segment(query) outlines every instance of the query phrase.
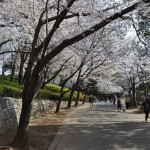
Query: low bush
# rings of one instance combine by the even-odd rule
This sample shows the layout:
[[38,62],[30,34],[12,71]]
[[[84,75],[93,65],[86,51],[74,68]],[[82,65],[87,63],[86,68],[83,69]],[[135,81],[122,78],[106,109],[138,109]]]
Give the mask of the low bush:
[[[16,79],[14,82],[10,82],[8,77],[4,77],[0,76],[0,96],[2,97],[6,97],[21,98],[22,96],[23,90],[23,86],[19,85],[18,86]],[[60,96],[61,86],[56,85],[52,84],[47,84],[45,88],[46,89],[43,89],[39,90],[38,95],[37,93],[36,99],[45,99],[54,100],[58,100]],[[69,100],[70,92],[69,90],[65,95],[64,94],[63,100],[67,101]],[[77,92],[74,92],[73,99],[74,100],[75,100],[77,96]],[[68,89],[69,88],[64,88],[64,91],[67,91]],[[80,99],[82,99],[82,94],[80,94]]]
[[19,98],[22,97],[22,89],[17,88],[9,86],[10,85],[0,85],[0,96],[7,97]]
[[46,89],[42,89],[44,90],[39,90],[38,95],[37,93],[36,99],[44,99],[57,100],[59,99],[59,95],[61,94],[57,93],[56,93]]
[[56,85],[52,84],[47,84],[45,87],[46,89],[52,91],[53,92],[60,93],[61,89],[61,86]]

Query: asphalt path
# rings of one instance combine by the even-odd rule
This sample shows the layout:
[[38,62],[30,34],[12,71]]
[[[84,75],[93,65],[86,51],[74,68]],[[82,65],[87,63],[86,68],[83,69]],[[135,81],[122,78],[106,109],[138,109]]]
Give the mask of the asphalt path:
[[130,111],[122,112],[118,112],[115,105],[111,103],[107,102],[108,103],[102,102],[98,102],[94,104],[93,108],[90,108],[89,102],[83,106],[76,109],[68,115],[51,145],[48,150],[149,150],[150,148],[150,122],[144,122],[144,114],[137,114]]

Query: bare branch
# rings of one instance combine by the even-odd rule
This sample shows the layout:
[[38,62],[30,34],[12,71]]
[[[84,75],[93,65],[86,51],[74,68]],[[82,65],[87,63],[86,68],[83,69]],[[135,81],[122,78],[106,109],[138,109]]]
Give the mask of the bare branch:
[[21,15],[23,15],[23,18],[28,19],[29,17],[24,13],[20,12]]
[[[107,18],[101,22],[95,25],[87,30],[86,30],[83,32],[77,35],[72,38],[68,39],[65,40],[50,52],[42,59],[38,62],[36,67],[35,68],[36,71],[41,71],[42,69],[45,65],[46,64],[59,53],[65,48],[68,46],[73,44],[87,37],[95,32],[100,29],[104,27],[109,24],[109,23],[113,21],[130,12],[137,8],[137,7],[139,4],[140,3],[137,3],[133,4],[134,5],[128,7],[121,11],[116,13],[113,15]],[[61,19],[64,19],[65,15],[64,17]],[[48,41],[50,40],[49,38]],[[47,40],[46,38],[45,40]],[[66,12],[65,13],[66,15]]]
[[106,11],[116,8],[120,6],[120,4],[116,3],[111,6],[104,9],[103,8],[103,12]]
[[32,52],[27,52],[15,51],[4,51],[6,52],[1,52],[0,55],[2,55],[8,53],[23,53],[21,54],[25,53],[29,53],[30,54]]
[[0,43],[0,47],[3,47],[1,46],[9,42],[10,41],[12,41],[12,39],[7,39],[9,40],[3,41],[4,42]]
[[65,9],[61,11],[56,20],[54,24],[52,29],[46,37],[44,41],[35,49],[33,51],[34,55],[36,55],[43,49],[44,52],[46,48],[47,49],[49,43],[54,33],[59,27],[59,26],[65,18],[69,9],[75,1],[76,0],[71,0],[68,4],[66,8]]
[[140,35],[137,28],[136,27],[136,26],[133,19],[129,17],[120,17],[123,19],[128,19],[132,21],[132,24],[136,32],[136,34],[139,40],[144,46],[147,51],[148,51],[147,45],[148,46],[140,37]]
[[[79,13],[74,13],[70,15],[68,15],[63,19],[68,19],[74,17],[79,16]],[[55,21],[58,17],[59,16],[55,16],[47,19],[48,22]],[[41,25],[44,25],[46,22],[46,18],[44,21],[43,19]]]

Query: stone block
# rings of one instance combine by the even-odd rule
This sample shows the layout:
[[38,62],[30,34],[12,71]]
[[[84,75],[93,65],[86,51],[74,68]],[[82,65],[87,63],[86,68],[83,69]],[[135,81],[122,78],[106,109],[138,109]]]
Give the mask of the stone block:
[[8,129],[11,128],[11,121],[9,120],[5,120],[6,129],[7,127]]
[[1,109],[2,110],[6,108],[7,108],[6,99],[1,97],[0,96]]
[[64,108],[67,107],[67,101],[62,101],[61,104],[60,108]]
[[21,110],[19,109],[14,109],[16,114],[17,120],[18,123],[20,118],[21,112]]
[[39,111],[42,112],[43,107],[41,106],[39,106]]
[[19,105],[18,107],[17,103],[15,98],[12,102],[13,102],[13,105],[14,109],[18,109]]
[[38,116],[42,113],[39,109],[35,108],[34,108],[31,113],[31,117],[36,118]]
[[6,126],[4,122],[5,121],[0,121],[0,134],[7,132],[6,131]]
[[4,127],[5,129],[5,125],[4,121],[0,121],[0,128]]
[[14,108],[13,101],[12,99],[8,99],[6,100],[7,108],[8,109],[13,109]]
[[19,125],[18,121],[15,121],[15,126],[13,127],[18,127],[18,123]]
[[11,117],[7,109],[6,108],[2,110],[2,113],[4,120],[10,119]]
[[10,120],[5,120],[5,124],[7,129],[9,129],[15,127],[15,121],[12,119],[8,119]]
[[16,120],[17,120],[17,115],[15,109],[10,109],[12,110],[8,110],[9,113],[11,117],[11,119]]
[[0,121],[4,120],[2,112],[0,112]]
[[22,109],[22,100],[20,99],[14,99],[13,102],[13,107],[16,109]]

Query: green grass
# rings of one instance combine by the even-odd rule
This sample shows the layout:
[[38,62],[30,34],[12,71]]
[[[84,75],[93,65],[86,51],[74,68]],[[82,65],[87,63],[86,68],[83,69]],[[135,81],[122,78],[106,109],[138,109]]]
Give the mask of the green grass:
[[16,82],[11,82],[9,81],[9,77],[1,77],[0,75],[0,96],[3,97],[8,97],[21,98],[22,96],[22,92],[23,86],[18,85]]
[[[47,91],[47,89],[50,94],[49,96],[47,95],[49,97],[52,99],[55,99],[53,98],[58,99],[59,99],[61,88],[62,87],[54,84],[47,84],[45,88],[45,91]],[[64,90],[64,91],[68,91],[67,94],[66,92],[63,98],[63,100],[67,101],[68,99],[69,101],[70,91],[67,90],[69,89],[65,87]],[[73,96],[73,100],[76,100],[77,94],[77,92],[75,91]],[[83,94],[81,94],[80,99],[83,99]],[[42,91],[41,89],[38,94],[39,96]]]
[[53,84],[47,84],[45,88],[45,89],[49,90],[53,92],[57,92],[58,93],[59,92],[60,94],[61,88],[61,87],[57,85]]
[[[9,77],[4,77],[0,76],[0,96],[3,97],[7,97],[20,98],[22,97],[23,87],[23,86],[17,84],[17,80],[15,78],[15,81],[11,82],[10,81]],[[51,84],[47,84],[45,88],[46,89],[40,89],[36,97],[36,99],[42,99],[57,100],[59,99],[61,88],[62,87],[57,85]],[[67,101],[69,99],[70,91],[66,93],[65,94],[63,98],[63,100]],[[77,92],[75,92],[73,96],[73,100],[75,100],[77,96]],[[80,99],[83,99],[83,94],[80,94]],[[67,91],[68,89],[69,88],[64,88],[64,91]]]

